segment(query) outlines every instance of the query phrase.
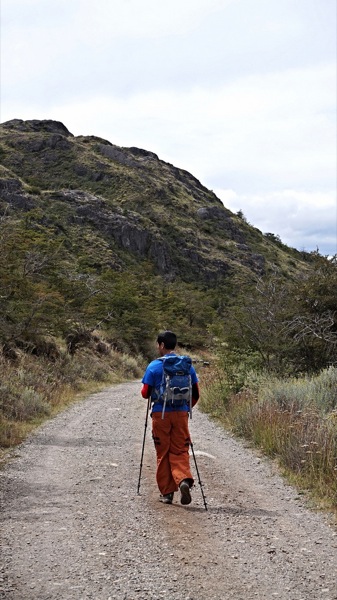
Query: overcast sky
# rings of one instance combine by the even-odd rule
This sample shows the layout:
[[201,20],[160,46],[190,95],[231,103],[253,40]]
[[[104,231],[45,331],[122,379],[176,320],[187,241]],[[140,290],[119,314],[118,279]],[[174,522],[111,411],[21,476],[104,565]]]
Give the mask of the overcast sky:
[[74,135],[98,135],[119,146],[137,146],[157,153],[160,158],[190,172],[221,198],[227,208],[235,212],[242,210],[247,220],[262,231],[279,235],[283,242],[300,250],[318,250],[324,255],[337,253],[336,152],[336,0],[1,0],[1,123],[14,118],[61,120]]

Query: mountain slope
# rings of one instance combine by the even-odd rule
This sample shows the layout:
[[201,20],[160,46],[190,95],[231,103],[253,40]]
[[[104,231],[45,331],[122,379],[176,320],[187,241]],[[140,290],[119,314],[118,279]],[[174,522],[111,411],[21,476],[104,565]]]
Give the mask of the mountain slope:
[[28,214],[47,229],[55,239],[68,238],[69,254],[88,253],[90,267],[99,271],[104,266],[123,272],[142,261],[150,262],[156,273],[172,281],[176,278],[213,287],[239,272],[261,274],[275,267],[289,276],[305,268],[306,255],[270,239],[223,206],[222,202],[189,173],[159,159],[154,153],[136,148],[122,148],[94,136],[73,136],[62,123],[51,121],[23,121],[18,119],[1,124],[0,158],[1,162],[0,197],[1,212],[19,215]]

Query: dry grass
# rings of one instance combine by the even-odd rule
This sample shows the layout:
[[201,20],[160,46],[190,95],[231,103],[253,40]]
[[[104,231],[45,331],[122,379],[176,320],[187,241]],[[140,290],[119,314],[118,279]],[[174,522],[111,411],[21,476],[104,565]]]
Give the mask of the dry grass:
[[43,358],[29,355],[23,353],[15,363],[5,360],[0,354],[0,453],[22,442],[30,431],[46,419],[55,414],[84,393],[98,390],[110,384],[141,376],[142,370],[135,358],[112,351],[104,356],[98,355],[84,348],[72,357],[65,353],[58,359],[53,362]]
[[312,492],[318,502],[337,510],[337,369],[331,368],[322,372],[319,376],[288,380],[273,379],[264,377],[251,380],[252,385],[240,393],[223,399],[219,393],[219,384],[216,378],[214,386],[209,381],[203,392],[202,408],[218,417],[237,434],[250,440],[268,455],[278,460],[292,480],[302,487]]

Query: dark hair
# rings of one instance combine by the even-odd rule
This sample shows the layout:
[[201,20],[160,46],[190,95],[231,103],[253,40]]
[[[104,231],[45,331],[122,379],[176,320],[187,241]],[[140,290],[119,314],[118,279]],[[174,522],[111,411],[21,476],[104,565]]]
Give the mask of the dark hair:
[[165,331],[165,332],[159,334],[157,340],[158,344],[164,343],[164,347],[168,350],[174,350],[177,344],[177,337],[173,332],[169,331]]

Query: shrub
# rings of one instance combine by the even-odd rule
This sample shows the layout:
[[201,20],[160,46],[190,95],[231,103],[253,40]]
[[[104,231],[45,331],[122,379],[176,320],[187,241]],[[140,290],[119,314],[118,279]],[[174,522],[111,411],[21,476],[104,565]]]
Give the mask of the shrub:
[[317,376],[305,376],[298,378],[285,379],[273,378],[266,378],[260,379],[259,394],[260,400],[268,399],[270,401],[275,401],[280,409],[299,410],[303,410],[308,407],[313,406],[322,413],[327,413],[337,407],[337,399],[336,395],[337,383],[337,369],[333,367],[324,370]]
[[98,354],[94,349],[80,348],[73,357],[63,351],[59,351],[52,360],[44,356],[39,356],[20,352],[14,362],[7,359],[0,353],[0,432],[0,447],[6,448],[21,442],[33,426],[72,400],[78,391],[100,387],[105,384],[116,382],[133,377],[140,377],[142,371],[138,365],[139,357],[135,358],[113,351],[106,354]]
[[287,379],[270,378],[264,374],[248,373],[244,389],[239,393],[227,396],[221,407],[217,400],[222,396],[218,394],[219,381],[207,382],[207,390],[202,389],[202,397],[206,393],[206,402],[202,400],[201,407],[220,416],[227,426],[239,435],[249,439],[271,457],[277,457],[282,466],[296,477],[298,483],[313,491],[318,497],[337,509],[337,417],[336,398],[337,368],[330,367],[317,376]]
[[[19,421],[27,421],[44,416],[49,415],[51,411],[50,404],[46,395],[29,386],[23,377],[20,383],[20,370],[17,381],[3,382],[0,388],[0,406],[2,416],[7,419],[13,419]],[[33,380],[30,372],[28,379]]]

